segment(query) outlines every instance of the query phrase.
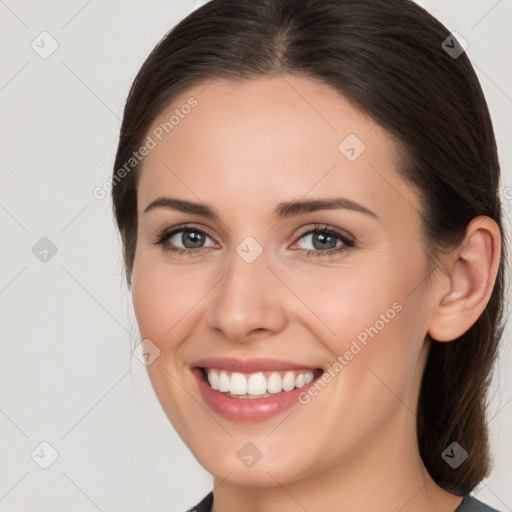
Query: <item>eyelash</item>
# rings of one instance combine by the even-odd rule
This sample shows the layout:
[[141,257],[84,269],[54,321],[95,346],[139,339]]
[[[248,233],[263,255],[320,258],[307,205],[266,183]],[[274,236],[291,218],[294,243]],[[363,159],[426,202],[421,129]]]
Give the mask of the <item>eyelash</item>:
[[[298,240],[313,233],[319,233],[333,235],[343,242],[343,245],[336,248],[323,251],[319,250],[306,250],[306,257],[326,257],[341,253],[355,246],[355,240],[343,231],[337,228],[330,226],[326,226],[315,224],[314,228],[302,233],[298,238]],[[207,232],[201,229],[193,227],[181,226],[181,227],[160,233],[157,238],[153,243],[158,246],[161,246],[163,250],[185,256],[199,252],[202,248],[193,249],[172,247],[166,244],[167,240],[174,235],[181,232],[191,232],[203,234],[210,238],[212,238]]]

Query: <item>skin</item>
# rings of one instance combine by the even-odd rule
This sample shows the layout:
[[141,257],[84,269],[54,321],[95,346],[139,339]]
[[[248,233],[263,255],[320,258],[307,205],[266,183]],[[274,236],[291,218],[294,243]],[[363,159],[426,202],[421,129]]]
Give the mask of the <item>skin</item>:
[[[394,138],[328,86],[308,79],[289,75],[246,81],[218,81],[188,89],[152,123],[155,128],[193,95],[199,104],[146,156],[138,185],[138,237],[133,271],[132,296],[141,338],[153,341],[161,355],[146,369],[166,415],[196,458],[214,477],[214,511],[245,510],[251,512],[304,511],[454,511],[462,498],[442,490],[429,476],[421,460],[416,439],[416,403],[429,345],[426,334],[444,342],[462,335],[478,318],[490,297],[499,262],[499,227],[487,216],[473,219],[463,245],[443,258],[439,271],[427,275],[427,260],[420,236],[420,201],[415,191],[397,174]],[[215,356],[282,359],[327,369],[350,348],[352,341],[397,302],[403,307],[307,405],[299,404],[275,417],[258,422],[235,422],[217,415],[205,405],[189,367],[197,359]],[[326,197],[343,196],[372,210],[379,218],[346,209],[319,210],[275,221],[271,214],[280,201]],[[204,247],[191,255],[178,255],[154,243],[161,231],[185,224],[207,231]],[[323,251],[306,232],[316,225],[337,227],[354,237],[356,246],[330,256],[307,257],[306,250]],[[162,195],[210,205],[220,220],[158,207],[144,213],[146,206]],[[367,147],[355,161],[349,161],[337,148],[348,134],[355,134]],[[262,247],[263,253],[249,265],[235,249],[249,235]],[[245,467],[236,454],[249,441],[263,454],[255,466]],[[194,247],[190,240],[179,235],[171,238],[177,247]]]

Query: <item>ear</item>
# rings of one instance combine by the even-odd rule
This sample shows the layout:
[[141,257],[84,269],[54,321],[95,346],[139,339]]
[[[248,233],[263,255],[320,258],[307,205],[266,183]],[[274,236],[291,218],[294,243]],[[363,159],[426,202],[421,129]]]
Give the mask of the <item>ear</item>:
[[434,309],[429,326],[428,333],[435,340],[442,342],[454,340],[464,334],[478,319],[484,310],[490,298],[494,285],[499,267],[501,250],[501,235],[499,227],[494,220],[486,216],[477,216],[469,223],[464,240],[447,259],[448,263],[444,268],[443,286],[439,286],[439,292],[435,297]]

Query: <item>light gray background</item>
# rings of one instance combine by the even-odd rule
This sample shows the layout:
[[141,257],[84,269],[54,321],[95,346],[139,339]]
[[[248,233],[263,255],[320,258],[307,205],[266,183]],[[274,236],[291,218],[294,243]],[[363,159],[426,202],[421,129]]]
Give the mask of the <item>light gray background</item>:
[[[0,511],[185,511],[211,489],[212,479],[181,442],[162,411],[149,382],[145,367],[129,355],[138,338],[130,298],[121,273],[121,248],[112,220],[110,198],[99,201],[93,197],[92,190],[110,178],[124,101],[135,74],[154,45],[175,23],[203,3],[188,0],[110,1],[89,0],[57,1],[0,0],[1,70],[0,74],[1,150],[0,217],[2,236],[0,255],[0,309],[1,313],[0,380]],[[510,216],[512,197],[512,132],[511,0],[425,0],[420,3],[469,42],[468,52],[484,88],[495,125],[503,171],[502,189],[506,216]],[[492,395],[492,444],[495,463],[493,473],[476,490],[475,495],[503,511],[512,511],[511,463],[512,455],[512,391],[510,331],[508,327]],[[44,263],[31,250],[42,237],[50,238],[58,252]],[[48,50],[51,42],[40,33],[46,30],[58,44],[57,50],[45,60],[31,48],[32,41]],[[50,443],[59,457],[45,470],[39,465],[51,462],[51,448],[41,442]]]

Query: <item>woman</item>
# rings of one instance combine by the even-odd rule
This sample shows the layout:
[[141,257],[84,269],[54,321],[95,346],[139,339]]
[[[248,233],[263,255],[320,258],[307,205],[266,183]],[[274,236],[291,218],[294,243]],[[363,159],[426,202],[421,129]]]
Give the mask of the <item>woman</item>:
[[502,331],[505,246],[498,189],[500,172],[493,129],[482,89],[461,44],[444,26],[410,0],[212,0],[185,18],[160,41],[137,74],[126,104],[113,176],[114,213],[123,241],[125,267],[141,337],[152,358],[147,367],[151,382],[169,420],[200,463],[214,476],[214,490],[191,511],[452,511],[493,510],[468,494],[491,471],[485,411],[487,389]]

